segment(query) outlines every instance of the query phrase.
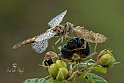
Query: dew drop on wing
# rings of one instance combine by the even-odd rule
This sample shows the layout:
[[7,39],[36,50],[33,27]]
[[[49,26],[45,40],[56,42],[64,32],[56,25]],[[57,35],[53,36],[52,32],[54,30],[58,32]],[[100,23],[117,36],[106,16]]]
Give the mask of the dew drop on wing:
[[48,46],[48,40],[43,40],[41,41],[36,42],[32,44],[31,45],[33,50],[37,52],[37,53],[41,53],[45,51]]
[[42,34],[38,36],[38,38],[34,41],[38,42],[43,40],[47,40],[53,37],[56,33],[57,32],[53,31],[51,28],[49,29]]
[[53,18],[48,24],[50,27],[54,27],[60,24],[64,17],[67,12],[67,10],[65,10],[65,11]]
[[[49,29],[44,33],[39,36],[35,41],[36,42],[31,45],[32,46],[32,50],[33,48],[36,52],[41,53],[45,51],[48,46],[48,40],[53,37],[56,33],[57,32],[54,32],[51,28]],[[67,12],[67,10],[65,10],[65,11],[53,18],[48,24],[50,27],[54,27],[60,24],[60,23],[64,17]]]

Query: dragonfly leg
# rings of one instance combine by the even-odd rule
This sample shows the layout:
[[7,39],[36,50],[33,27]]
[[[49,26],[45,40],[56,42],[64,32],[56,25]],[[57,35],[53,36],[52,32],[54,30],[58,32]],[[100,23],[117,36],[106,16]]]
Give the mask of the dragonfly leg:
[[62,39],[60,38],[59,38],[52,47],[55,52],[56,52],[55,47],[55,45]]
[[86,49],[87,43],[88,42],[84,40],[83,48]]
[[61,39],[60,37],[55,43],[55,46]]
[[56,53],[55,47],[54,46],[56,45],[53,45],[52,48],[55,53]]
[[96,51],[97,43],[96,42],[94,49],[94,54]]
[[60,41],[61,41],[61,46],[63,41],[63,36],[59,38],[52,47],[55,52],[56,52],[55,47],[56,44]]
[[66,39],[70,36],[67,35],[69,34],[68,31],[65,35],[65,39]]
[[61,43],[62,45],[63,39],[64,37],[62,35],[61,39]]

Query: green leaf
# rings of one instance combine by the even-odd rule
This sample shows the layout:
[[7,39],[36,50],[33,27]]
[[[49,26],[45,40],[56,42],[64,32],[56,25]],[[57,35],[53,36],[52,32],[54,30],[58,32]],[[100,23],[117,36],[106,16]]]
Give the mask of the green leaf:
[[52,80],[54,79],[47,80],[43,78],[30,78],[32,79],[27,79],[22,83],[62,83],[62,81]]
[[101,67],[103,66],[97,65],[99,66],[95,66],[93,69],[98,72],[105,73],[107,73],[107,68]]
[[93,59],[89,59],[89,60],[81,62],[78,64],[78,67],[84,67],[91,66],[95,64],[95,61]]
[[88,73],[86,76],[87,79],[92,83],[108,83],[106,80],[101,77],[97,75],[92,73]]
[[85,78],[85,74],[83,72],[79,77],[79,79],[81,79]]
[[33,79],[28,79],[23,82],[24,83],[46,83],[46,81],[48,81],[43,78],[31,78]]

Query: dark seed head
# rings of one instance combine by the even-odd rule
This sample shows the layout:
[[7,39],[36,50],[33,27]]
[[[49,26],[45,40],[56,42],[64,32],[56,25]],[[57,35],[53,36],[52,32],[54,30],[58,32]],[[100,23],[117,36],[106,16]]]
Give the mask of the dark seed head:
[[84,58],[90,54],[90,46],[88,42],[87,41],[86,48],[85,49],[81,49],[80,51],[80,55],[83,59]]
[[53,65],[53,63],[52,59],[47,59],[45,60],[44,61],[44,65],[46,66],[50,66],[52,63]]
[[77,37],[76,37],[72,39],[67,43],[67,47],[70,51],[71,50],[78,48],[81,48],[83,45],[84,41],[85,40]]
[[[64,58],[68,59],[73,57],[74,52],[75,53],[79,54],[81,58],[84,58],[89,55],[90,51],[90,47],[89,43],[85,41],[84,39],[78,37],[74,37],[76,38],[73,38],[66,44],[61,48],[61,53],[63,57]],[[86,46],[84,46],[84,41],[86,42]],[[86,48],[85,49],[85,47],[86,47]]]
[[64,45],[61,49],[61,53],[62,55],[61,56],[66,59],[67,59],[71,58],[73,54],[67,47],[67,45]]

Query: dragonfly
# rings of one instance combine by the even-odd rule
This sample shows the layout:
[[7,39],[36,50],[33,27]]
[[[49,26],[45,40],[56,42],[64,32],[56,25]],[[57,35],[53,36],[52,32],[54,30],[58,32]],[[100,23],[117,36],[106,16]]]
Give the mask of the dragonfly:
[[77,35],[82,38],[88,42],[95,43],[101,43],[105,42],[108,38],[102,34],[93,32],[94,31],[90,31],[86,29],[83,27],[77,26],[74,30]]
[[90,31],[88,30],[83,27],[79,26],[75,27],[77,28],[73,28],[75,29],[73,30],[77,35],[78,36],[84,39],[85,41],[84,47],[86,47],[86,42],[95,43],[94,53],[95,51],[96,53],[96,48],[98,43],[103,43],[108,39],[105,35],[98,33],[94,33],[96,32]]
[[[14,49],[24,46],[29,45],[27,44],[31,44],[32,48],[33,49],[35,49],[33,50],[39,53],[41,53],[45,51],[48,46],[48,40],[53,37],[55,36],[59,36],[67,34],[67,33],[72,31],[72,26],[74,25],[68,22],[64,25],[59,25],[63,19],[67,12],[67,10],[65,10],[65,11],[56,16],[49,22],[48,21],[48,26],[52,27],[51,28],[47,30],[43,33],[37,36],[35,36],[26,40],[23,41],[14,45],[13,48]],[[62,36],[63,37],[59,39],[61,39],[64,37]]]

